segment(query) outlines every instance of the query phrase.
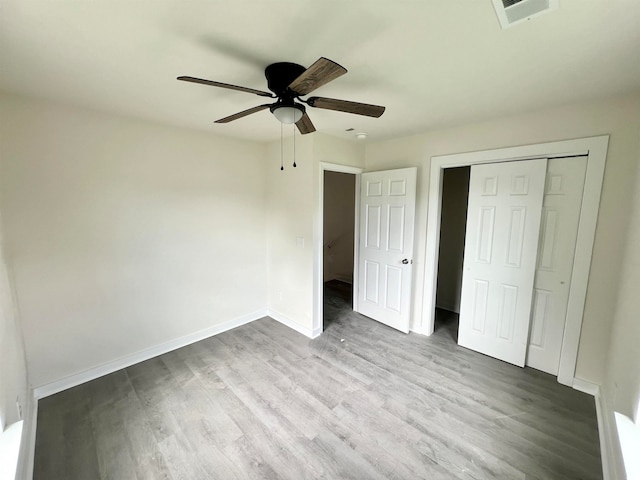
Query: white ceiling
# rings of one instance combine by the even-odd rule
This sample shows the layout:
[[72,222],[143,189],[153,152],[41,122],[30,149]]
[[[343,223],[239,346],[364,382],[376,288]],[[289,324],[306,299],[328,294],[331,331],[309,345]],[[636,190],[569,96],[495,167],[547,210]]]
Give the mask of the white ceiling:
[[178,75],[188,75],[265,90],[264,66],[277,61],[289,61],[308,66],[322,55],[348,68],[349,73],[315,91],[314,95],[385,105],[388,111],[379,119],[317,109],[308,111],[318,131],[346,138],[354,137],[344,129],[367,132],[370,139],[389,138],[455,124],[469,122],[640,89],[640,0],[560,0],[560,9],[506,30],[501,30],[490,0],[243,0],[228,1],[2,0],[0,4],[0,89],[242,138],[262,140],[279,138],[280,125],[267,110],[228,124],[213,124],[214,120],[263,103],[264,98],[245,93],[176,81]]

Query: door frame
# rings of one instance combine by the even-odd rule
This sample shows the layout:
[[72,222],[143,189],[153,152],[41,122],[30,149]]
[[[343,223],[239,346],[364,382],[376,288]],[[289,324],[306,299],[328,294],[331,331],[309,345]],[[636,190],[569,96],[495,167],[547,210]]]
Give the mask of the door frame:
[[364,172],[363,168],[349,166],[324,162],[319,162],[318,189],[316,211],[314,216],[313,241],[313,325],[312,329],[314,338],[323,332],[323,302],[324,292],[323,288],[324,260],[324,185],[324,172],[328,171],[351,174],[355,175],[355,201],[354,246],[353,294],[353,309],[357,311],[358,250],[359,232],[357,227],[359,223],[359,202],[360,174]]
[[444,169],[487,163],[493,163],[541,158],[561,158],[581,155],[587,157],[587,166],[573,266],[558,375],[558,382],[565,385],[573,386],[590,267],[593,248],[609,139],[609,135],[554,142],[488,150],[458,154],[435,156],[431,158],[429,184],[422,314],[420,332],[429,335],[433,334],[435,322],[435,309],[440,231],[443,176]]

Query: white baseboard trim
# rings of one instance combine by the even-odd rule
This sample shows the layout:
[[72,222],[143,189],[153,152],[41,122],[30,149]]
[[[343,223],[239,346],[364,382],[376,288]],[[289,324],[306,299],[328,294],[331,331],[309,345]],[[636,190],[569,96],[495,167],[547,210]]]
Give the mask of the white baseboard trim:
[[618,432],[613,409],[609,407],[609,404],[604,394],[600,393],[596,398],[596,408],[597,412],[601,454],[603,473],[603,480],[618,480],[626,478],[618,436]]
[[322,327],[317,328],[313,330],[303,326],[282,314],[278,312],[273,310],[268,310],[268,316],[275,320],[292,329],[312,339],[317,338],[322,332]]
[[574,378],[572,384],[572,388],[581,392],[586,393],[595,397],[599,396],[600,392],[600,386],[594,383],[578,378]]
[[598,426],[599,439],[603,474],[603,480],[617,480],[622,478],[619,473],[619,463],[620,453],[617,447],[618,438],[617,429],[613,412],[608,406],[606,399],[602,392],[600,385],[584,380],[578,378],[574,378],[572,385],[574,389],[593,396],[595,401]]
[[37,400],[33,395],[33,391],[30,391],[31,395],[27,402],[25,413],[23,429],[17,470],[15,480],[31,480],[33,476],[35,449],[38,404]]
[[138,363],[191,344],[267,316],[268,312],[264,309],[233,319],[156,346],[131,354],[81,372],[34,388],[34,399],[40,399],[114,372]]

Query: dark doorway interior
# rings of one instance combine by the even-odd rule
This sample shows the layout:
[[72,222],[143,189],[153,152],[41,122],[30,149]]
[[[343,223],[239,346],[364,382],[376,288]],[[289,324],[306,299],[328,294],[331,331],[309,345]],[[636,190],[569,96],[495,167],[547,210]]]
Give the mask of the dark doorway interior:
[[334,318],[326,312],[333,308],[326,294],[328,288],[344,301],[348,301],[352,309],[354,253],[356,175],[329,171],[324,171],[323,233],[323,279],[325,287],[324,304],[324,330],[328,327],[329,318]]
[[470,166],[444,169],[442,199],[440,238],[436,300],[435,330],[444,329],[457,343],[458,327],[458,317],[460,310],[464,250],[470,171]]

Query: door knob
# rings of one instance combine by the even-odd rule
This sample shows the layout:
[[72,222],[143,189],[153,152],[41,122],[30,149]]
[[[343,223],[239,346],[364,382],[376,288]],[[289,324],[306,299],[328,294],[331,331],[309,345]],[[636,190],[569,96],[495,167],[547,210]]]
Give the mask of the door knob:
[[409,260],[405,258],[405,259],[402,260],[402,264],[407,265],[405,264],[409,264]]

